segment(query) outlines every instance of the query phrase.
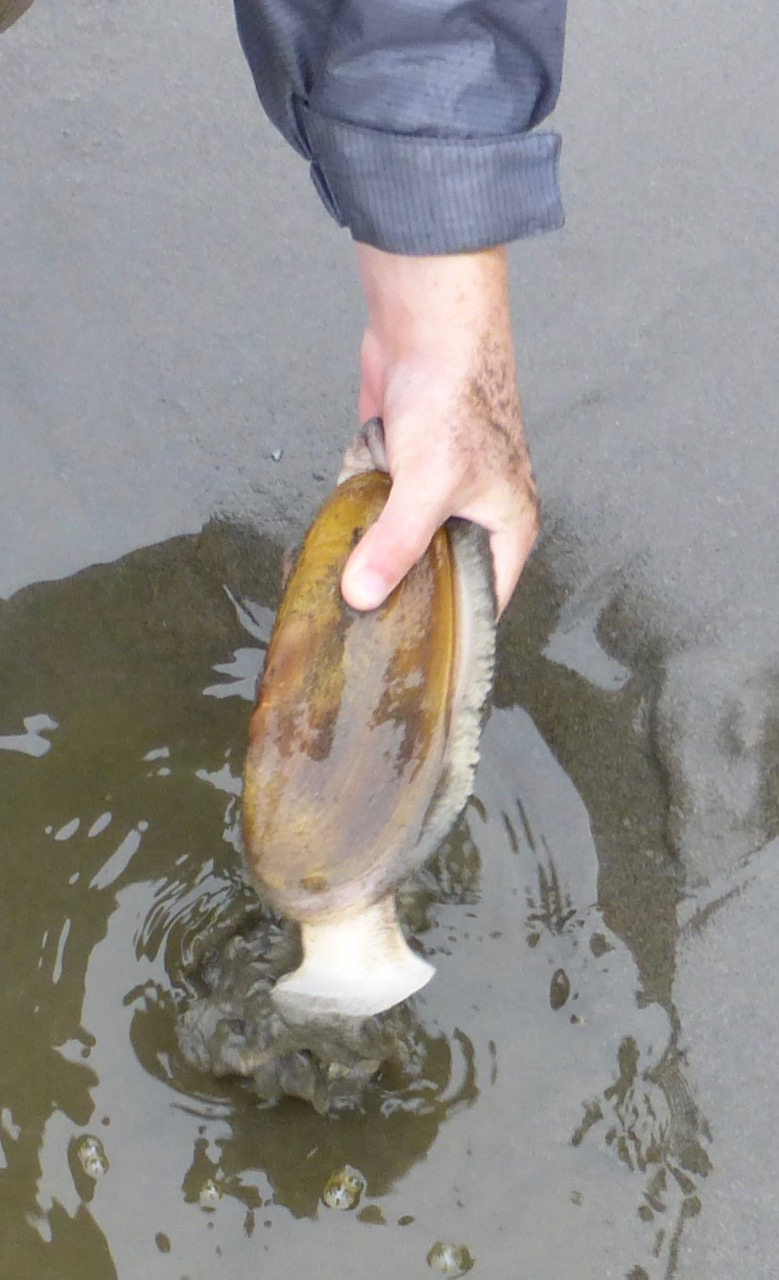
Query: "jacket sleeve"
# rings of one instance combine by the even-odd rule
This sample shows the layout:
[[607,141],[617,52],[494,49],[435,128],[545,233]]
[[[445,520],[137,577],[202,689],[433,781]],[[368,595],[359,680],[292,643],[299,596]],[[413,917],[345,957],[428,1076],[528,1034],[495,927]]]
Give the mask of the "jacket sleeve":
[[554,108],[561,80],[566,0],[235,0],[239,35],[265,111],[287,139],[310,163],[313,181],[328,211],[359,240],[392,252],[412,254],[450,253],[487,247],[563,225],[558,178],[559,135],[550,131],[531,132]]

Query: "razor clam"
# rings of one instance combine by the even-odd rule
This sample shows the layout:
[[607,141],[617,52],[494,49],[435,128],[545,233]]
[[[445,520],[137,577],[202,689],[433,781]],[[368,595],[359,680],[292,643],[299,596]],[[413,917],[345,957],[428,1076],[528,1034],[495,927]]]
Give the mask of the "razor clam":
[[350,609],[341,595],[340,578],[351,549],[382,510],[392,482],[385,470],[380,425],[373,422],[347,456],[346,470],[312,524],[282,596],[250,729],[244,792],[244,827],[249,873],[261,896],[300,926],[304,961],[276,984],[273,998],[282,1014],[293,1017],[370,1016],[399,1003],[428,983],[435,969],[408,947],[397,918],[394,891],[436,848],[469,798],[478,755],[479,738],[492,683],[496,612],[488,538],[482,528],[453,518],[436,534],[427,552],[380,608],[367,614]]

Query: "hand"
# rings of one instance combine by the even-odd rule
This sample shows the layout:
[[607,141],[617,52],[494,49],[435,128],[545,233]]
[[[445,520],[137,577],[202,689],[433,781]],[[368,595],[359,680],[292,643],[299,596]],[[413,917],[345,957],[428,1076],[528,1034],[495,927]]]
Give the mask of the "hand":
[[504,248],[450,256],[419,258],[390,254],[362,244],[357,251],[370,315],[361,350],[360,422],[376,416],[383,419],[387,457],[393,485],[383,512],[352,553],[341,580],[344,597],[354,609],[376,608],[423,554],[436,530],[453,514],[485,526],[490,536],[499,613],[506,607],[539,531],[538,499],[522,422],[509,308],[506,256]]

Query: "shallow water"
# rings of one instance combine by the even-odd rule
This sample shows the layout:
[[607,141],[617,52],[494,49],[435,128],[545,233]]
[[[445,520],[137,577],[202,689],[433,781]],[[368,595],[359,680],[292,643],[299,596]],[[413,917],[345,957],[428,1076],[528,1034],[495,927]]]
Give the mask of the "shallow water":
[[241,877],[238,834],[241,768],[250,705],[272,620],[280,558],[273,545],[235,526],[212,522],[199,537],[179,538],[59,582],[33,585],[0,606],[0,840],[5,881],[0,910],[5,977],[0,1002],[4,1041],[0,1075],[0,1275],[86,1280],[311,1274],[334,1277],[359,1266],[374,1277],[424,1276],[458,1255],[479,1275],[532,1280],[672,1275],[685,1222],[705,1198],[709,1138],[681,1074],[681,1029],[671,1001],[677,892],[663,850],[660,782],[640,731],[646,698],[638,680],[601,650],[594,632],[576,639],[579,669],[593,663],[589,680],[563,666],[552,592],[540,561],[532,565],[501,639],[495,709],[486,730],[474,799],[408,908],[419,945],[439,972],[414,1003],[421,1070],[383,1073],[359,1110],[324,1117],[299,1101],[262,1106],[242,1082],[216,1081],[185,1067],[175,1041],[175,1015],[202,952],[254,905]]

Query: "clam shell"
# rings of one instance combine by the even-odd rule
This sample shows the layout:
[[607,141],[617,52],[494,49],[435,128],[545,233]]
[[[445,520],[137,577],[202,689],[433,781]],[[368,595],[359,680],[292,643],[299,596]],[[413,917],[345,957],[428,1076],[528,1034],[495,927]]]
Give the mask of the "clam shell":
[[482,671],[477,707],[462,688],[462,592],[454,544],[461,530],[440,529],[426,554],[379,610],[365,614],[350,609],[341,596],[340,577],[351,549],[385,504],[390,484],[389,476],[373,470],[343,482],[324,504],[309,533],[285,591],[271,641],[259,697],[252,719],[245,779],[244,825],[250,869],[258,889],[278,910],[298,921],[341,913],[378,900],[424,860],[468,797],[472,770],[452,780],[451,753],[463,731],[457,717],[475,718],[476,738],[491,671]]
[[368,1015],[390,1006],[428,982],[432,968],[408,950],[395,916],[393,889],[434,851],[469,797],[494,664],[495,606],[488,541],[483,529],[455,519],[438,531],[424,556],[379,609],[367,614],[350,609],[341,595],[340,578],[350,552],[384,506],[392,483],[384,471],[370,470],[348,475],[323,505],[308,534],[285,589],[272,636],[256,708],[251,719],[244,792],[244,828],[249,872],[260,894],[282,913],[301,924],[305,964],[277,985],[279,998],[312,1000],[317,1010]]

